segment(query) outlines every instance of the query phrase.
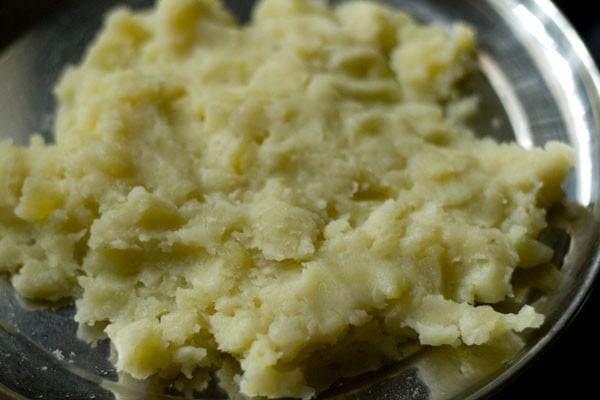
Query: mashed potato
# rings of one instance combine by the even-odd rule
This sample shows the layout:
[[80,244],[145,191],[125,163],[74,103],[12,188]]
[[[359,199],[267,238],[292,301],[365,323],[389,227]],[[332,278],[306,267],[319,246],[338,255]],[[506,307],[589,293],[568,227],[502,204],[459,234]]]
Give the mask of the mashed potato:
[[546,224],[546,209],[562,198],[561,183],[572,165],[572,152],[565,144],[549,143],[542,149],[528,149],[487,139],[476,139],[464,121],[477,102],[457,91],[457,84],[477,67],[474,32],[460,23],[447,30],[417,23],[407,15],[370,2],[352,1],[333,7],[320,0],[263,0],[257,4],[251,23],[240,27],[217,0],[161,0],[154,9],[143,12],[114,10],[81,64],[67,70],[56,89],[59,104],[54,143],[46,144],[36,135],[27,149],[3,141],[0,150],[0,271],[9,274],[16,290],[26,298],[52,300],[74,298],[80,325],[101,327],[114,345],[117,369],[140,379],[158,376],[202,389],[210,372],[236,364],[235,381],[243,395],[310,397],[340,377],[360,373],[404,356],[405,345],[481,345],[507,332],[539,327],[544,317],[528,305],[515,314],[500,313],[490,305],[510,297],[513,269],[533,267],[549,260],[553,251],[535,239]]

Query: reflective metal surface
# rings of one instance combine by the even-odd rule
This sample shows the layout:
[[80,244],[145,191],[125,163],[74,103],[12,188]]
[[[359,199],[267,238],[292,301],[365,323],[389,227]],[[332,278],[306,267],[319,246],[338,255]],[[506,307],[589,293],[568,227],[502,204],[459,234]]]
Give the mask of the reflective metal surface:
[[[554,216],[554,230],[548,233],[548,241],[555,247],[563,276],[557,288],[523,296],[523,302],[545,301],[547,320],[540,329],[502,345],[472,349],[446,349],[421,352],[405,361],[369,375],[350,380],[324,394],[323,399],[473,399],[488,397],[536,358],[565,327],[588,296],[600,269],[600,227],[597,221],[600,184],[600,145],[597,133],[600,129],[600,82],[591,58],[572,28],[549,0],[460,0],[449,2],[434,0],[389,0],[423,20],[445,23],[462,20],[472,25],[478,32],[484,76],[476,77],[470,85],[481,93],[481,111],[474,123],[474,128],[480,135],[490,135],[502,140],[516,140],[525,146],[540,146],[553,139],[569,142],[577,151],[578,163],[566,183],[568,205]],[[0,277],[0,398],[15,399],[99,399],[155,397],[172,398],[167,395],[152,393],[152,387],[131,383],[118,376],[108,360],[110,349],[106,341],[93,349],[75,337],[77,326],[72,320],[73,310],[70,306],[49,309],[26,303],[17,298],[5,277]],[[115,4],[126,3],[134,7],[145,7],[153,3],[147,0],[80,0],[39,26],[0,55],[0,138],[9,138],[24,145],[32,132],[40,132],[51,141],[54,105],[51,89],[65,66],[78,61],[101,24],[104,13]],[[244,20],[248,18],[252,1],[230,0],[227,4]],[[225,393],[216,388],[208,391],[202,398],[225,398]]]

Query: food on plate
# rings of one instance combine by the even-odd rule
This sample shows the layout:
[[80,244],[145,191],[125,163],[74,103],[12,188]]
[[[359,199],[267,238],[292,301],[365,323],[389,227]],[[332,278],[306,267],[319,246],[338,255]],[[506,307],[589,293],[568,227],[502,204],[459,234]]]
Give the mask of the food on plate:
[[554,141],[533,150],[474,136],[467,119],[477,111],[476,94],[462,92],[459,85],[477,69],[476,33],[460,22],[449,28],[421,23],[402,12],[374,2],[350,1],[333,6],[322,0],[259,0],[249,23],[240,25],[218,0],[160,0],[152,10],[134,11],[122,7],[112,12],[80,64],[68,68],[56,88],[58,107],[53,144],[34,134],[28,147],[0,143],[0,271],[9,274],[16,290],[26,298],[53,301],[70,297],[75,302],[77,323],[102,329],[116,349],[116,368],[140,380],[155,376],[174,381],[181,391],[204,388],[212,372],[235,366],[234,381],[242,395],[309,398],[341,377],[359,374],[405,356],[406,346],[481,345],[508,332],[540,327],[544,316],[527,304],[515,313],[503,313],[492,306],[512,296],[511,278],[515,268],[531,268],[549,261],[553,252],[537,238],[546,225],[546,209],[563,199],[561,184],[574,162],[570,147]]

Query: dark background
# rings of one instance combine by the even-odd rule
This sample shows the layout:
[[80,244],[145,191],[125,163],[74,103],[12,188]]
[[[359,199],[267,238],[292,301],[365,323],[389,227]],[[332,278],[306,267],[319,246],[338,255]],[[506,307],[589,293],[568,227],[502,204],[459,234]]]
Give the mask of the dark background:
[[[600,345],[595,341],[600,339],[596,318],[598,314],[595,310],[600,306],[600,287],[592,295],[576,318],[545,354],[500,392],[494,396],[492,400],[507,399],[553,399],[566,397],[572,399],[591,399],[600,398],[600,367],[598,367]],[[75,0],[0,0],[0,50],[22,34],[46,15]],[[600,14],[593,11],[581,1],[571,0],[555,0],[556,4],[571,22],[596,60],[600,65]]]

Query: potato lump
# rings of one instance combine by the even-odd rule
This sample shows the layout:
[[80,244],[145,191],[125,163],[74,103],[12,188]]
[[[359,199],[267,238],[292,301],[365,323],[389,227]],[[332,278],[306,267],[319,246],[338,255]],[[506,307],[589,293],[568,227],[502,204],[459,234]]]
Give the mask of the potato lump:
[[511,278],[515,268],[531,268],[550,260],[553,251],[536,239],[547,224],[547,208],[563,199],[561,184],[573,164],[573,153],[567,145],[554,142],[533,150],[473,135],[467,118],[478,110],[476,98],[459,90],[460,83],[477,69],[476,33],[462,22],[446,27],[421,23],[399,10],[369,1],[347,1],[333,6],[322,0],[259,0],[249,23],[239,24],[217,0],[161,0],[150,10],[114,9],[80,64],[68,68],[55,88],[58,101],[54,143],[46,143],[36,134],[26,148],[4,141],[0,145],[0,273],[8,274],[15,289],[25,298],[47,300],[74,299],[78,324],[102,329],[114,346],[116,369],[139,379],[154,377],[177,381],[180,388],[203,389],[211,373],[235,364],[234,382],[246,396],[310,398],[339,378],[373,370],[386,361],[403,358],[405,345],[480,345],[509,332],[539,327],[544,316],[526,304],[515,314],[499,312],[491,306],[513,296]]

